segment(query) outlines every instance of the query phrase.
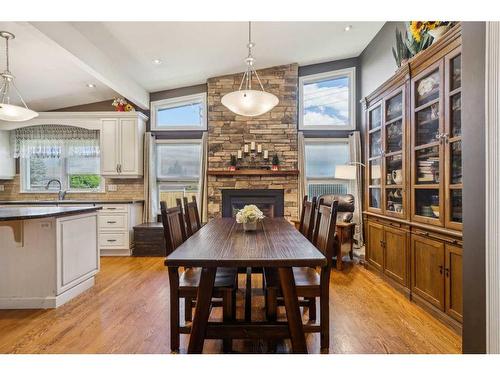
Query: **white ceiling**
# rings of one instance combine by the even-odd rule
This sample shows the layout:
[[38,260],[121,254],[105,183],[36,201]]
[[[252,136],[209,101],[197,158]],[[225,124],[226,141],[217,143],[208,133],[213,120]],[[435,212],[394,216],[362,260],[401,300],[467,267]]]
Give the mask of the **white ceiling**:
[[[238,72],[244,69],[248,27],[246,22],[102,22],[44,23],[0,23],[0,30],[7,30],[16,34],[16,38],[11,44],[11,71],[18,77],[17,84],[22,94],[33,109],[41,111],[105,100],[120,94],[127,97],[128,92],[121,92],[120,88],[140,88],[150,92],[202,83],[211,77]],[[254,22],[252,28],[256,66],[260,68],[296,62],[303,65],[358,56],[382,26],[384,22]],[[97,87],[91,90],[84,85],[89,82],[96,83]],[[154,65],[152,59],[162,59],[162,64]],[[99,62],[88,57],[100,54]],[[345,25],[353,25],[349,32],[344,31]],[[75,43],[87,45],[79,50]],[[112,84],[118,82],[121,74],[123,84]]]

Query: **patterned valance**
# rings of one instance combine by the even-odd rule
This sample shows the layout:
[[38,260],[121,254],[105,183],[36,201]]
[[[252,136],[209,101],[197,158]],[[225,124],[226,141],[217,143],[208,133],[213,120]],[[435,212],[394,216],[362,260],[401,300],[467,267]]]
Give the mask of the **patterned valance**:
[[100,152],[99,139],[99,131],[70,126],[58,125],[40,125],[16,129],[12,133],[12,142],[14,146],[14,157],[47,157],[54,158],[69,157],[73,156],[78,157],[94,157],[99,156]]

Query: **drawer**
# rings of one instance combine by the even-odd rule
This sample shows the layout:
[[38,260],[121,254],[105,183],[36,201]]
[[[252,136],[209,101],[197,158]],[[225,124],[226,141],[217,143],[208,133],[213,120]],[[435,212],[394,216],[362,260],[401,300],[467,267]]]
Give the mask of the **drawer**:
[[128,205],[126,204],[104,204],[106,205],[102,205],[102,210],[99,212],[104,213],[125,212],[128,212]]
[[100,233],[100,248],[129,248],[129,236],[127,232],[119,233]]
[[115,214],[99,214],[99,230],[122,230],[126,231],[128,228],[127,217],[127,213],[119,213]]

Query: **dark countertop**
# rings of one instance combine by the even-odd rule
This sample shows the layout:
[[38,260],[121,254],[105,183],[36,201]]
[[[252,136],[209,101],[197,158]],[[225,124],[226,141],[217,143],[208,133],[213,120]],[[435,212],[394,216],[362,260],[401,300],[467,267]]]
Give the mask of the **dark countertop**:
[[0,205],[56,205],[63,204],[78,205],[82,204],[86,205],[101,204],[123,204],[144,203],[144,200],[90,200],[73,200],[70,199],[66,200],[28,200],[6,201],[0,201]]
[[0,208],[0,221],[6,221],[21,220],[34,219],[65,216],[81,214],[96,211],[101,209],[101,207],[40,207],[32,208],[34,207],[4,208]]

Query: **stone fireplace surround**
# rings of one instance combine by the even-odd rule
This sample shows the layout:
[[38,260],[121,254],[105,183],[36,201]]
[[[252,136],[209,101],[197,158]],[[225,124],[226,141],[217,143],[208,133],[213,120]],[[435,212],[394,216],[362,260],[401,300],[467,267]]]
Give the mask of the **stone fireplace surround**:
[[[297,112],[298,78],[298,64],[291,64],[260,70],[258,72],[265,89],[279,97],[279,103],[274,109],[267,113],[256,117],[247,117],[234,114],[221,104],[221,97],[227,93],[238,89],[243,73],[212,78],[208,80],[208,171],[222,171],[228,169],[231,154],[236,155],[237,151],[242,148],[244,144],[253,141],[262,145],[263,149],[269,151],[270,159],[275,152],[280,158],[280,169],[287,170],[297,169],[298,155]],[[223,206],[222,190],[226,189],[235,190],[239,189],[252,190],[271,190],[276,189],[283,192],[283,216],[289,220],[298,220],[298,175],[279,176],[261,175],[248,176],[242,175],[223,176],[217,175],[209,175],[207,188],[208,202],[208,218],[223,217]],[[260,160],[258,167],[265,167],[271,162]]]

